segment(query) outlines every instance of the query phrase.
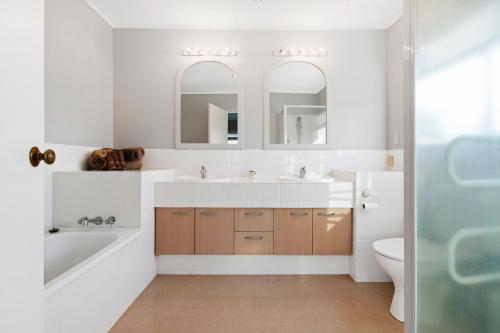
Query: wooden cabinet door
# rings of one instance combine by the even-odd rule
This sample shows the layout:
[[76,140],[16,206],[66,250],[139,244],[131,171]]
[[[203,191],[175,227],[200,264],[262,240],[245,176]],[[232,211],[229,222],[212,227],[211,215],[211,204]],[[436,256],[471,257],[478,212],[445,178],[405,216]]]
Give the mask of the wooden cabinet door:
[[313,214],[313,255],[352,255],[352,216],[351,209],[314,209]]
[[312,209],[274,209],[274,255],[312,255]]
[[156,208],[156,247],[155,251],[156,255],[194,255],[194,221],[195,217],[193,208]]
[[233,248],[234,228],[234,209],[226,209],[198,208],[196,209],[195,228],[195,253],[198,255],[232,255],[234,252]]

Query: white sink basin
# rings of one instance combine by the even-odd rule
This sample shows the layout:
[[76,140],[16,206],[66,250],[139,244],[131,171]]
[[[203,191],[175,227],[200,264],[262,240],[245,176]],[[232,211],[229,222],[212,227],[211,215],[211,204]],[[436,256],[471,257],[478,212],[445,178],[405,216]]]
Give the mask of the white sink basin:
[[279,181],[284,182],[294,182],[317,183],[333,181],[335,179],[332,177],[322,177],[315,175],[306,176],[306,178],[301,178],[297,175],[285,175],[279,177]]
[[214,175],[210,175],[206,177],[208,178],[203,178],[202,179],[200,175],[184,175],[180,176],[176,176],[175,180],[181,182],[225,182],[229,181],[229,178],[225,176]]

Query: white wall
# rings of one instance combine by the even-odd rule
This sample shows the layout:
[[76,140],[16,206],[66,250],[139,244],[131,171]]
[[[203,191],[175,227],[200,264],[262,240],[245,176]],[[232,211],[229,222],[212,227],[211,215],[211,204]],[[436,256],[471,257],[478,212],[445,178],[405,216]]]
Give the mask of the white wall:
[[147,149],[143,162],[144,169],[175,169],[177,175],[194,174],[198,176],[202,165],[206,166],[210,175],[228,176],[236,178],[246,176],[250,169],[257,170],[257,179],[268,180],[275,180],[286,174],[298,174],[300,167],[306,166],[308,174],[327,175],[333,170],[372,171],[386,171],[387,150],[381,150],[256,150],[186,150],[164,149]]
[[141,219],[141,173],[136,171],[119,171],[115,172],[109,171],[77,172],[54,172],[53,187],[54,191],[53,202],[53,225],[60,227],[78,227],[77,220],[85,215],[91,218],[98,216],[105,218],[113,216],[117,219],[116,227],[139,227]]
[[[377,263],[372,245],[376,240],[395,237],[402,237],[404,233],[404,177],[403,172],[359,172],[356,176],[356,183],[353,236],[353,254],[350,261],[350,274],[356,282],[392,281]],[[376,207],[366,210],[362,210],[362,202],[375,203]],[[363,198],[361,194],[362,190],[367,190],[371,193],[369,198]]]
[[45,149],[51,148],[56,151],[57,156],[55,164],[44,169],[45,192],[44,228],[49,229],[52,225],[53,171],[74,171],[86,169],[87,158],[90,152],[98,147],[113,145],[113,38],[112,28],[81,0],[46,0],[45,5],[45,128]]
[[44,196],[44,226],[46,230],[51,228],[53,224],[53,176],[56,171],[73,171],[86,170],[88,158],[92,150],[93,151],[99,148],[93,147],[75,146],[55,144],[46,144],[45,148],[50,148],[56,151],[57,156],[56,161],[52,166],[48,166],[44,168],[45,195]]
[[[390,149],[402,149],[404,146],[404,109],[408,103],[404,104],[404,80],[405,74],[404,61],[405,31],[405,20],[401,18],[387,30],[387,147]],[[395,135],[399,135],[399,143],[395,142]]]
[[81,0],[45,0],[45,134],[46,142],[70,145],[95,146],[113,146],[113,33],[111,27],[105,22]]
[[[117,217],[115,227],[140,227],[141,231],[138,237],[73,280],[56,292],[45,298],[45,325],[47,333],[107,332],[157,274],[157,263],[154,254],[154,182],[171,178],[171,171],[161,171],[148,172],[64,172],[55,174],[55,214],[62,219],[54,221],[59,226],[75,226],[76,222],[71,217],[86,214],[89,210],[106,218],[110,213]],[[126,216],[120,215],[126,212]]]
[[296,46],[315,46],[327,48],[329,55],[324,58],[310,58],[324,70],[328,81],[328,95],[329,119],[333,129],[333,148],[338,149],[386,149],[386,32],[382,30],[336,31],[253,31],[139,30],[117,29],[114,33],[114,60],[115,86],[114,135],[115,145],[119,147],[141,145],[147,148],[174,148],[174,81],[179,68],[195,60],[191,57],[181,57],[181,49],[188,47],[231,47],[239,50],[239,56],[223,60],[236,70],[243,83],[244,95],[244,148],[249,149],[261,149],[263,145],[263,79],[266,72],[273,63],[280,60],[271,56],[272,50],[279,47]]

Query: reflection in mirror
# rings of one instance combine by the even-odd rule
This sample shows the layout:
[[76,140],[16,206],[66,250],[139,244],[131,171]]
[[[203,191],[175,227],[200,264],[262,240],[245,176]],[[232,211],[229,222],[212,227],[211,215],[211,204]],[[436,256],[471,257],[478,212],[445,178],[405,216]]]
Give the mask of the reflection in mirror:
[[322,71],[313,64],[302,61],[293,61],[280,65],[270,75],[268,84],[269,94],[269,108],[268,113],[269,119],[269,144],[313,144],[318,145],[327,143],[327,104],[326,79]]
[[181,110],[180,123],[181,143],[186,144],[238,144],[238,85],[237,78],[232,69],[221,63],[213,61],[206,61],[194,64],[183,73],[181,84]]

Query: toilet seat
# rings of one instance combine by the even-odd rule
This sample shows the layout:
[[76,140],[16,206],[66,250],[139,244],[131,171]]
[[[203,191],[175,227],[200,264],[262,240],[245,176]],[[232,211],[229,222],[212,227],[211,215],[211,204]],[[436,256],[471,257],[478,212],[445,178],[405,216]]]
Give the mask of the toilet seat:
[[388,258],[399,261],[404,261],[404,238],[391,238],[389,239],[385,239],[377,241],[373,243],[373,247],[376,252],[381,255]]

